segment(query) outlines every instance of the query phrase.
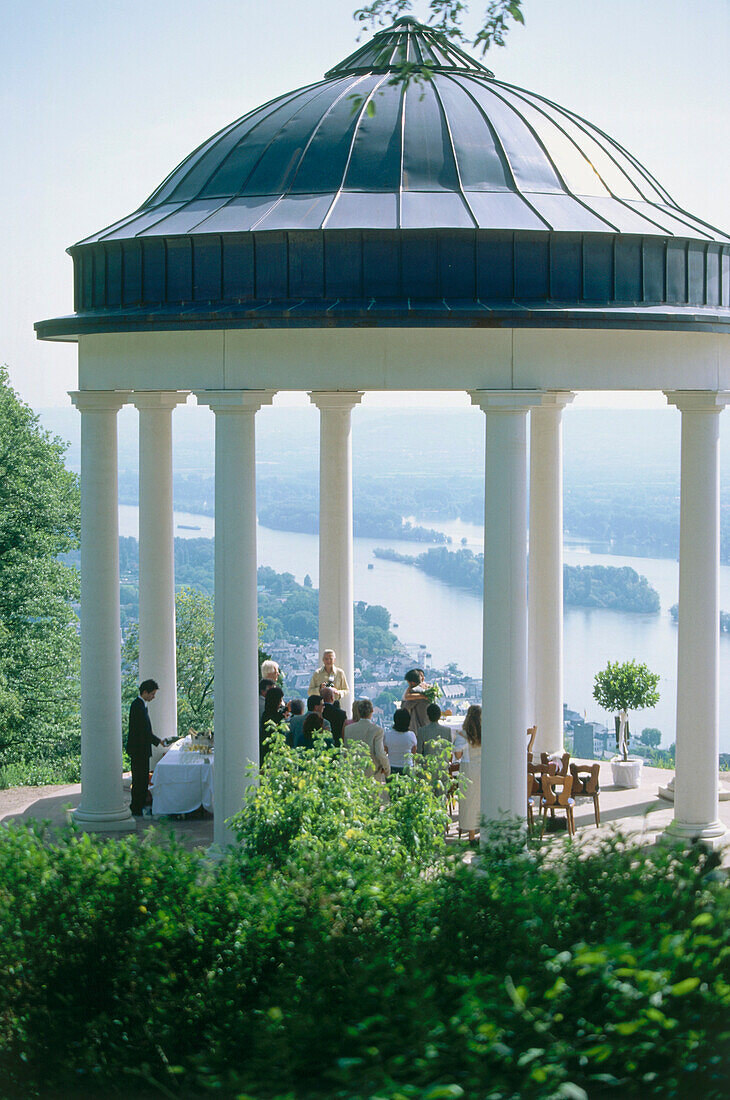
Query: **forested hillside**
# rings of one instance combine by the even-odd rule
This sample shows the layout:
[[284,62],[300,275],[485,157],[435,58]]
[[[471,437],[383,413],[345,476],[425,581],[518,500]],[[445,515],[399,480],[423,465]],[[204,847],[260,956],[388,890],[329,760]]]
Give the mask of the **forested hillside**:
[[[293,643],[315,641],[318,637],[318,593],[307,576],[304,584],[299,584],[291,573],[279,573],[265,565],[258,568],[258,613],[264,623],[263,644],[268,644],[277,639]],[[176,587],[193,587],[210,596],[214,595],[214,540],[205,538],[191,539],[175,538],[174,545]],[[390,631],[390,614],[386,608],[358,601],[355,605],[355,653],[357,658],[374,659],[393,655],[397,639]],[[139,542],[130,536],[119,539],[121,587],[120,594],[123,628],[139,620],[138,576],[139,566]],[[68,561],[78,563],[78,551],[67,556]]]

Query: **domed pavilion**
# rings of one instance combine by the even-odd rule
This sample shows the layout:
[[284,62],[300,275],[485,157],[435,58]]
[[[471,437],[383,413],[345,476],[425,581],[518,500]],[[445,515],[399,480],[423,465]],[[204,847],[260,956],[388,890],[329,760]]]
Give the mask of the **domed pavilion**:
[[[280,390],[307,391],[320,412],[320,645],[333,648],[353,684],[353,630],[351,412],[366,390],[465,390],[486,416],[486,475],[482,812],[489,819],[526,812],[525,727],[538,724],[538,749],[557,750],[562,746],[562,411],[578,390],[661,390],[682,412],[680,573],[675,816],[670,834],[713,843],[724,833],[718,818],[719,414],[730,398],[730,236],[680,208],[635,157],[582,117],[536,93],[500,82],[488,69],[431,28],[405,17],[311,84],[277,97],[221,130],[191,153],[135,212],[73,246],[75,313],[36,324],[39,338],[78,342],[80,387],[71,395],[82,416],[82,798],[75,818],[84,829],[124,829],[132,825],[121,788],[119,580],[117,498],[117,411],[129,401],[140,414],[140,678],[153,677],[163,686],[153,721],[160,737],[176,731],[171,412],[191,392],[215,414],[215,618],[216,842],[228,840],[225,819],[241,805],[247,760],[258,760],[254,414]],[[422,80],[392,81],[402,60],[426,66]]]

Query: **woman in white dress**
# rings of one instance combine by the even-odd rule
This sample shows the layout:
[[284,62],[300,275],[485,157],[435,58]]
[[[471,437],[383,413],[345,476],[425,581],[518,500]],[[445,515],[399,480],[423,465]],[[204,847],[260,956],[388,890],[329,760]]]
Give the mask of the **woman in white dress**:
[[459,790],[459,832],[467,831],[470,842],[474,842],[480,821],[481,767],[481,706],[473,705],[468,708],[461,731],[454,738],[454,758],[460,762],[459,775],[464,778]]

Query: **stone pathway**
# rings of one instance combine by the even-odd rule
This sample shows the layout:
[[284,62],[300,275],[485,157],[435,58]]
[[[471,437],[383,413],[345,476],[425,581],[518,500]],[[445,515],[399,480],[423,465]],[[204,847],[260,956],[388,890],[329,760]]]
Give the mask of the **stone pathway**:
[[[640,843],[653,843],[659,838],[673,817],[673,806],[658,797],[658,787],[666,785],[672,775],[670,771],[647,767],[643,769],[641,786],[633,791],[612,786],[610,764],[604,761],[601,765],[600,830],[595,828],[592,800],[582,799],[575,808],[576,837],[589,842],[592,837],[607,833],[617,827]],[[67,824],[71,810],[79,803],[80,786],[76,784],[35,787],[23,787],[0,790],[0,823],[35,820],[48,821],[53,827]],[[189,817],[182,819],[145,817],[136,819],[136,834],[141,835],[154,827],[163,835],[173,834],[188,849],[207,847],[213,842],[213,820],[209,818],[203,820]],[[728,829],[728,841],[724,847],[723,865],[730,867],[730,801],[722,801],[720,805],[720,818]],[[456,818],[452,823],[447,839],[455,843],[458,838]],[[546,833],[546,843],[561,842],[563,833]],[[115,833],[109,836],[126,835]]]

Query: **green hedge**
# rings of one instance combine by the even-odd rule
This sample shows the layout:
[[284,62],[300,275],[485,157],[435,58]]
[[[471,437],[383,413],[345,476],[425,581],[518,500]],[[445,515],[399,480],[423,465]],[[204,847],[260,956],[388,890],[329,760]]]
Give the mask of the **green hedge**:
[[[0,1077],[8,1097],[49,1096],[67,1088],[77,1096],[146,1095],[307,1098],[562,1098],[726,1097],[730,1091],[730,891],[715,856],[699,849],[685,855],[667,848],[640,850],[616,836],[583,855],[568,843],[532,851],[513,829],[494,834],[488,851],[471,870],[441,846],[433,826],[439,802],[428,803],[428,777],[404,777],[389,808],[355,791],[353,803],[360,818],[383,817],[372,853],[340,796],[353,772],[347,755],[331,749],[297,756],[277,745],[269,772],[243,814],[248,843],[215,866],[158,833],[115,841],[13,826],[0,833]],[[426,800],[421,819],[408,806],[413,793]],[[299,767],[287,793],[280,790],[282,774]],[[342,832],[318,842],[337,817]],[[331,816],[320,790],[332,784]],[[298,832],[283,826],[294,815],[301,822]],[[287,810],[274,795],[294,800]]]

